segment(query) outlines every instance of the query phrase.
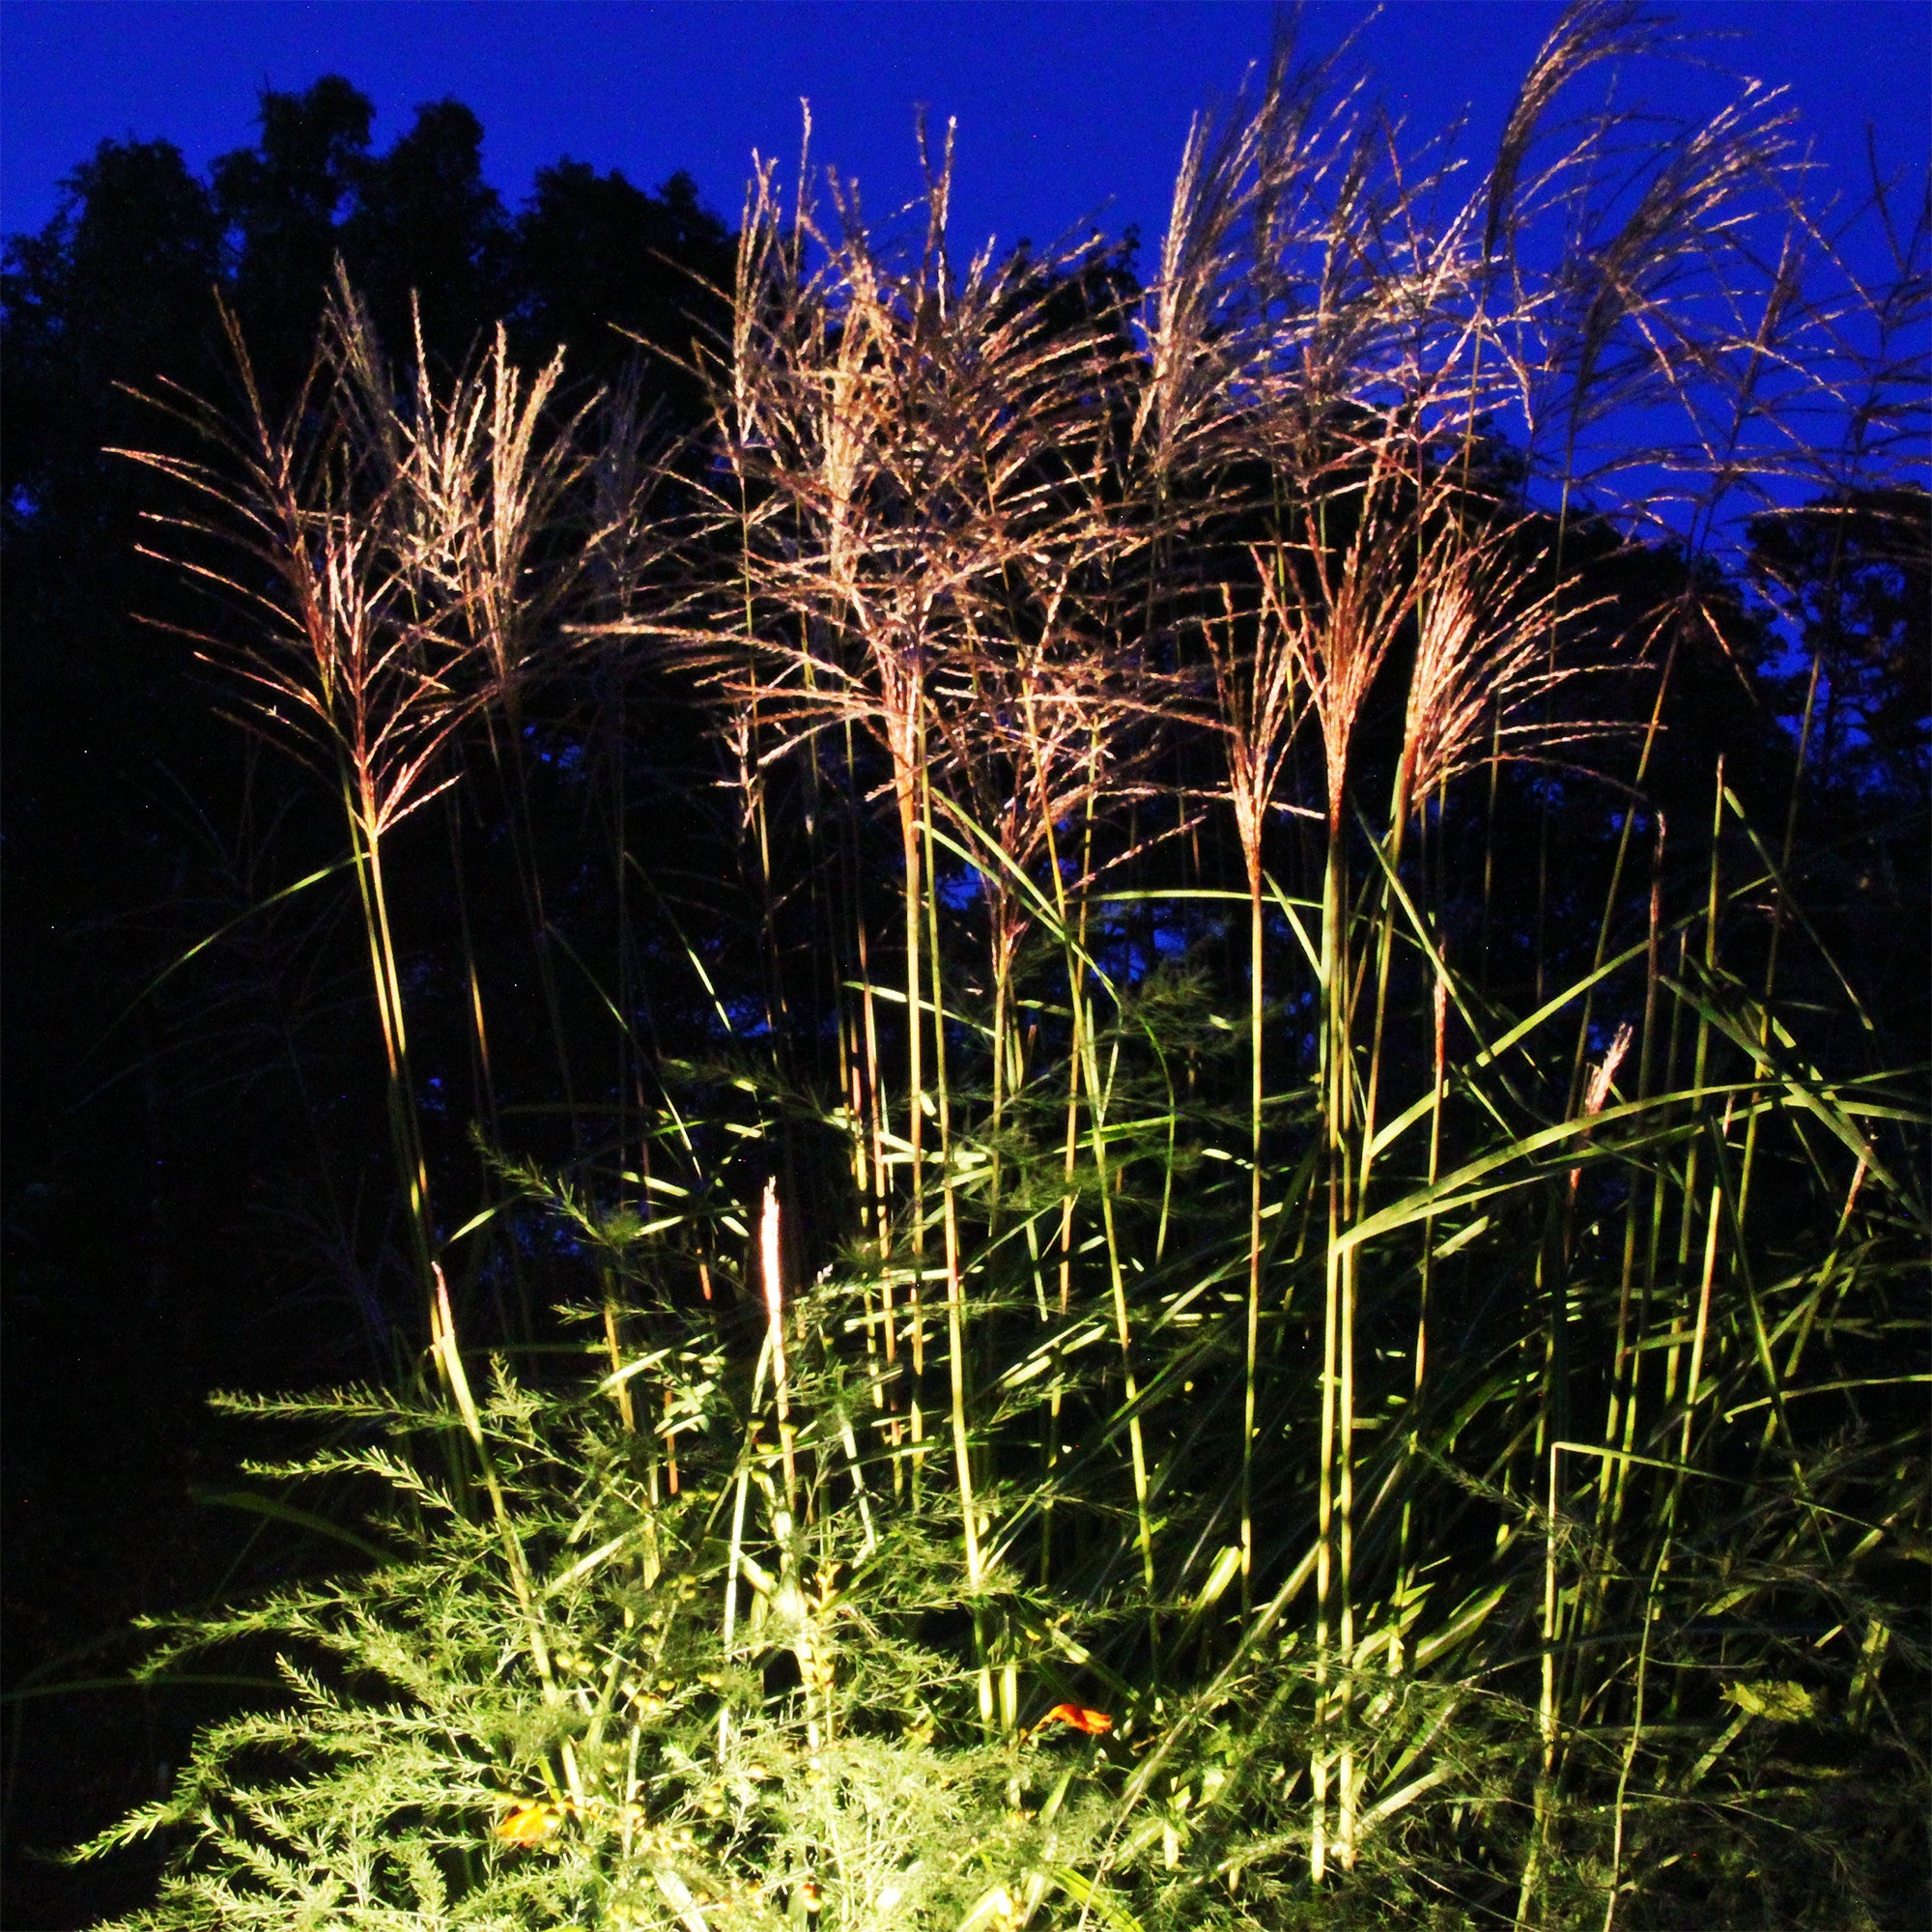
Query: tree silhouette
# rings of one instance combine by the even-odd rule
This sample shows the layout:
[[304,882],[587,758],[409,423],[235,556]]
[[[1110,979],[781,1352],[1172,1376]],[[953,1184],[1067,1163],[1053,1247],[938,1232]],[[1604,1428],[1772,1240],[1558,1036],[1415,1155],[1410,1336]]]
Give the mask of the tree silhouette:
[[454,364],[469,353],[479,331],[489,327],[503,305],[508,226],[499,198],[481,174],[482,125],[471,110],[452,99],[419,106],[414,124],[384,155],[364,160],[356,171],[355,203],[340,228],[340,249],[384,335],[401,350],[410,344],[412,294],[419,299],[425,349],[435,363]]
[[1810,772],[1818,790],[1848,789],[1893,802],[1921,802],[1932,758],[1932,492],[1902,487],[1828,496],[1792,514],[1758,518],[1750,525],[1752,576],[1797,629],[1795,663],[1782,664],[1767,651],[1756,668],[1782,714],[1797,722],[1804,715],[1812,661],[1819,667]]
[[304,366],[327,282],[342,240],[338,225],[352,206],[367,166],[372,104],[342,76],[327,75],[300,95],[265,89],[259,102],[257,143],[218,156],[210,172],[215,203],[229,240],[232,266],[227,294],[256,352],[258,375],[271,395],[280,395]]
[[720,292],[729,287],[733,241],[722,222],[699,205],[695,185],[686,173],[673,174],[654,196],[636,187],[618,169],[600,175],[586,163],[567,158],[537,172],[532,194],[514,226],[512,309],[519,339],[530,352],[567,344],[575,375],[609,383],[646,343],[657,352],[646,355],[649,387],[666,401],[675,420],[691,421],[699,405],[699,391],[682,365],[690,361],[693,333],[723,320]]
[[[129,1002],[178,955],[264,895],[262,864],[310,868],[303,801],[264,776],[185,645],[153,625],[207,622],[203,600],[137,554],[147,513],[180,513],[183,499],[161,479],[109,452],[128,446],[204,455],[187,430],[138,399],[170,384],[231,401],[237,385],[215,298],[239,318],[269,412],[287,411],[309,365],[326,290],[339,256],[370,304],[391,359],[410,359],[415,297],[433,372],[464,362],[506,316],[517,355],[539,363],[569,339],[568,382],[612,379],[638,352],[612,322],[688,356],[705,284],[728,280],[732,240],[679,177],[658,198],[575,163],[548,172],[515,222],[481,173],[482,124],[460,101],[431,101],[385,151],[373,150],[368,97],[335,74],[299,92],[263,92],[255,137],[198,176],[169,142],[105,141],[67,178],[55,215],[38,233],[7,237],[0,271],[0,645],[7,886],[0,922],[9,1007],[4,1034],[7,1447],[9,1681],[139,1613],[211,1589],[242,1542],[181,1497],[213,1436],[201,1401],[212,1386],[303,1379],[330,1353],[331,1316],[274,1321],[293,1222],[262,1212],[271,1197],[327,1229],[336,1179],[351,1236],[340,1279],[356,1293],[357,1141],[327,1123],[362,1101],[364,1056],[330,1046],[333,954],[304,948],[306,899],[289,929],[257,920],[129,1014]],[[6,1707],[28,1724],[23,1777],[9,1782],[9,1843],[57,1844],[140,1790],[174,1745],[149,1736],[133,1707],[110,1698],[62,1719],[59,1768],[42,1758],[37,1704]],[[8,1884],[8,1922],[78,1925],[140,1894],[139,1872],[103,1884],[24,1864]],[[670,427],[690,425],[697,394],[667,356],[639,375]],[[87,1357],[91,1399],[63,1400],[49,1365]],[[306,1079],[318,1115],[289,1104]],[[276,1039],[301,1041],[300,1076]]]

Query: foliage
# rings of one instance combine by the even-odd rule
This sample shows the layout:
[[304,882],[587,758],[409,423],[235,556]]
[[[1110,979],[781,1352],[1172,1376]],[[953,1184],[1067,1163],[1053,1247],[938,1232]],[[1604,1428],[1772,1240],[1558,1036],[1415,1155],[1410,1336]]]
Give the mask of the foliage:
[[[1010,1927],[1910,1922],[1925,1904],[1925,1102],[1912,1010],[1873,1001],[1839,917],[1812,914],[1804,810],[1878,851],[1844,746],[1888,758],[1886,812],[1910,810],[1912,733],[1891,695],[1925,645],[1886,568],[1910,568],[1919,494],[1867,477],[1884,436],[1820,453],[1769,433],[1852,384],[1853,298],[1805,279],[1781,134],[1757,95],[1632,162],[1619,121],[1557,138],[1554,103],[1598,64],[1651,48],[1634,9],[1586,4],[1565,16],[1476,188],[1279,53],[1237,110],[1190,140],[1158,269],[1144,294],[1097,242],[955,265],[945,230],[950,155],[931,155],[923,247],[885,249],[835,178],[829,207],[756,178],[724,320],[700,358],[711,420],[672,440],[627,381],[580,405],[503,335],[452,369],[391,365],[378,317],[341,275],[310,364],[282,403],[231,323],[239,403],[156,384],[172,439],[135,455],[177,489],[163,535],[209,598],[181,622],[248,724],[319,776],[303,825],[327,855],[290,895],[341,891],[376,1015],[395,1233],[360,1288],[378,1385],[237,1406],[323,1430],[322,1449],[256,1475],[301,1486],[287,1521],[336,1524],[369,1562],[174,1625],[151,1670],[213,1644],[276,1659],[283,1703],[206,1727],[172,1793],[94,1840],[97,1853],[167,1831],[177,1858],[146,1926],[259,1922]],[[1726,580],[1741,525],[1808,622],[1798,637]],[[1776,637],[1812,654],[1795,739],[1771,727]],[[1672,734],[1726,676],[1749,700],[1712,742]],[[1910,383],[1888,358],[1861,421],[1903,420]],[[1771,517],[1793,479],[1820,501]]]
[[[672,1407],[664,1437],[624,1431],[601,1390],[572,1403],[536,1400],[503,1376],[478,1412],[486,1456],[517,1525],[515,1552],[468,1516],[460,1493],[420,1474],[412,1450],[449,1428],[441,1403],[358,1391],[251,1409],[353,1427],[351,1442],[271,1474],[335,1483],[359,1478],[393,1492],[381,1531],[404,1554],[367,1573],[194,1625],[157,1653],[155,1668],[209,1642],[276,1638],[289,1695],[284,1711],[245,1716],[205,1733],[170,1798],[131,1817],[103,1843],[183,1827],[198,1850],[150,1922],[392,1924],[777,1924],[812,1885],[842,1924],[955,1923],[1013,1874],[1007,1861],[1084,1851],[1095,1825],[1079,1787],[1105,1776],[1105,1759],[1075,1738],[974,1739],[970,1686],[948,1652],[920,1635],[960,1609],[955,1571],[921,1518],[808,1493],[798,1527],[758,1455],[744,1365],[686,1351],[625,1365],[666,1386]],[[742,1566],[749,1618],[736,1643],[719,1640],[731,1557]],[[850,1428],[829,1389],[823,1419],[835,1457]],[[1015,1834],[1007,1824],[1031,1792],[1038,1823]],[[772,1570],[744,1555],[746,1544],[776,1551]],[[1040,1640],[1077,1649],[1067,1633],[1047,1625]],[[799,1453],[812,1455],[818,1429],[799,1431]]]

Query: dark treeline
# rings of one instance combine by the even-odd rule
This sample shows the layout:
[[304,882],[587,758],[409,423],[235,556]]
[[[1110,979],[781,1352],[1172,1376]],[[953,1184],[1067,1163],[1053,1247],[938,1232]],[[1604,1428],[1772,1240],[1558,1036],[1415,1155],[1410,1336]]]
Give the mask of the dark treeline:
[[[1932,758],[1932,497],[1856,463],[1821,463],[1719,546],[1696,524],[1633,535],[1610,492],[1564,491],[1471,409],[1377,497],[1395,443],[1367,403],[1231,408],[1147,489],[1133,471],[1162,397],[1131,249],[997,268],[969,327],[910,270],[881,298],[874,356],[903,386],[863,433],[918,454],[867,477],[863,567],[880,608],[919,605],[954,656],[933,655],[919,759],[892,742],[820,559],[842,360],[871,262],[860,241],[820,235],[844,305],[810,294],[810,250],[768,227],[734,238],[682,175],[652,193],[575,160],[506,211],[478,167],[482,128],[446,99],[382,153],[346,80],[264,96],[256,144],[218,158],[204,181],[166,144],[103,142],[39,235],[11,238],[0,283],[0,648],[5,648],[9,1922],[63,1926],[143,1898],[159,1854],[59,1872],[18,1858],[154,1798],[198,1722],[230,1707],[191,1692],[52,1688],[111,1677],[130,1660],[125,1626],[323,1561],[327,1545],[233,1508],[194,1507],[253,1449],[203,1399],[213,1390],[394,1379],[428,1339],[340,808],[281,754],[279,723],[232,674],[253,643],[234,574],[179,466],[208,459],[188,397],[246,414],[242,370],[295,447],[351,419],[356,345],[380,345],[406,398],[419,365],[429,392],[527,407],[533,447],[564,451],[526,565],[509,574],[523,601],[463,674],[503,655],[464,716],[450,797],[412,815],[387,850],[413,1106],[441,1236],[515,1194],[507,1162],[596,1191],[675,1094],[692,1112],[709,1210],[751,1217],[768,1181],[799,1208],[788,1235],[808,1273],[897,1228],[901,1189],[851,1154],[829,1123],[841,1104],[878,1122],[881,1065],[924,1106],[918,1026],[853,983],[903,986],[928,931],[965,1011],[953,1065],[961,1117],[991,1094],[992,1204],[976,1227],[998,1247],[1001,1161],[1045,1160],[1075,1068],[1079,997],[1039,990],[1058,969],[1043,923],[987,884],[1002,851],[1017,874],[1093,892],[1080,941],[1188,1068],[1185,1141],[1248,1133],[1246,1061],[1227,1056],[1253,1007],[1255,1167],[1292,1170],[1321,1103],[1277,1100],[1329,1081],[1341,1021],[1297,979],[1303,959],[1268,888],[1318,910],[1342,867],[1389,1086],[1428,1084],[1430,986],[1369,906],[1379,852],[1406,868],[1473,1015],[1534,1012],[1615,952],[1635,958],[1539,1066],[1529,1112],[1561,1121],[1582,1105],[1666,908],[1682,945],[1714,944],[1721,874],[1726,986],[1776,986],[1811,1064],[1852,1082],[1929,1051],[1926,787]],[[1326,843],[1321,731],[1287,739],[1250,838],[1230,783],[1269,624],[1333,607],[1332,575],[1372,519],[1469,543],[1469,578],[1527,609],[1570,608],[1563,679],[1536,699],[1538,763],[1443,753],[1406,851],[1423,630],[1394,625],[1350,724],[1346,810],[1331,746]],[[582,1250],[521,1220],[456,1286],[468,1344],[543,1350]],[[1043,662],[1056,650],[1051,547],[1087,657],[1042,673],[1085,739],[1009,744],[1011,692],[959,642],[990,611]],[[1011,536],[944,459],[948,435],[1009,439],[1039,536]],[[937,523],[989,546],[932,592],[907,531]],[[920,768],[986,864],[943,859],[906,774]],[[1177,1248],[1249,1200],[1188,1183],[1173,1209]],[[755,1297],[740,1251],[697,1242],[704,1293]],[[1517,1264],[1570,1263],[1577,1180]],[[1122,1224],[1168,1240],[1169,1203],[1122,1188]],[[1761,1196],[1762,1238],[1804,1247],[1799,1203]],[[1271,581],[1241,579],[1287,527],[1301,548]],[[179,561],[230,575],[224,602]]]
[[[200,1597],[244,1539],[186,1491],[198,1479],[221,1483],[201,1397],[220,1385],[268,1385],[339,1372],[356,1356],[359,1322],[315,1300],[305,1236],[308,1188],[331,1194],[341,1140],[324,1152],[312,1138],[319,1107],[352,1145],[340,1184],[353,1241],[385,1238],[379,1199],[356,1200],[362,1186],[351,1124],[373,1069],[344,1009],[333,955],[318,962],[256,925],[237,934],[241,950],[193,988],[183,979],[143,1002],[141,989],[186,947],[228,923],[308,851],[281,777],[218,715],[222,697],[179,640],[156,626],[201,613],[173,574],[138,556],[147,512],[181,507],[166,484],[108,451],[169,440],[169,426],[129,392],[164,380],[233,394],[235,375],[216,300],[227,304],[249,344],[264,393],[285,408],[305,371],[339,258],[364,293],[389,340],[407,350],[419,315],[431,366],[444,376],[483,348],[500,319],[519,361],[539,363],[567,344],[571,395],[627,381],[655,408],[666,434],[688,433],[696,419],[693,334],[715,326],[733,268],[728,227],[676,175],[652,194],[619,173],[562,158],[508,211],[480,169],[482,127],[454,99],[426,105],[385,153],[371,146],[369,100],[335,75],[298,94],[265,94],[258,139],[217,159],[205,179],[169,143],[105,140],[67,183],[56,218],[38,234],[8,239],[0,299],[0,529],[3,529],[9,1684],[99,1674],[107,1653],[58,1660],[112,1632],[133,1613]],[[19,1705],[28,1730],[15,1746],[7,1796],[10,1856],[22,1840],[53,1845],[150,1785],[183,1733],[118,1698]],[[100,1900],[55,1872],[20,1866],[10,1923],[77,1923]],[[294,1051],[324,1047],[300,1093],[278,1085]],[[285,1179],[299,1176],[296,1223],[261,1211]],[[346,1283],[375,1251],[338,1256]]]

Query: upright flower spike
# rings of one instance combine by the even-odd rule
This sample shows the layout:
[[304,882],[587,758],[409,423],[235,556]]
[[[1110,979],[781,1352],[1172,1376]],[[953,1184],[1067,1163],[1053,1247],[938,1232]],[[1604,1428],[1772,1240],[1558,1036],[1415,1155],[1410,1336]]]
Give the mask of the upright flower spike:
[[[1581,1113],[1585,1120],[1593,1119],[1602,1112],[1608,1098],[1617,1072],[1630,1048],[1634,1037],[1632,1025],[1625,1023],[1619,1027],[1601,1065],[1592,1069],[1582,1100]],[[1568,1176],[1569,1189],[1573,1196],[1578,1188],[1582,1169],[1578,1166],[1571,1169]]]
[[760,1224],[760,1255],[787,1499],[795,1503],[797,1484],[794,1444],[790,1421],[788,1379],[783,1334],[781,1211],[774,1179],[767,1179]]
[[762,1278],[772,1343],[775,1377],[779,1390],[785,1391],[786,1378],[782,1330],[782,1283],[781,1264],[781,1212],[774,1180],[767,1179],[760,1221],[760,1251]]

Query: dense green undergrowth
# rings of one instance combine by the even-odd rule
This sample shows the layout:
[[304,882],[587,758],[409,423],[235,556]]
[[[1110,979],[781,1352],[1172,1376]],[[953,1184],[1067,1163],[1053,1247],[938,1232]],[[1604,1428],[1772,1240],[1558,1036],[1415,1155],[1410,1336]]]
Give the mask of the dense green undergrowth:
[[1801,300],[1776,130],[1754,99],[1632,165],[1607,122],[1547,137],[1551,101],[1647,32],[1629,9],[1579,8],[1551,43],[1481,185],[1413,166],[1285,60],[1188,151],[1157,275],[1143,297],[1104,252],[951,263],[938,157],[923,247],[876,247],[842,191],[824,219],[760,174],[745,215],[730,335],[695,351],[715,403],[708,437],[666,448],[624,391],[582,402],[496,350],[449,380],[394,372],[346,283],[292,409],[257,397],[238,334],[239,403],[158,396],[209,452],[149,456],[183,487],[171,546],[216,594],[199,647],[232,666],[251,724],[320,773],[348,845],[303,891],[356,881],[412,1312],[370,1317],[368,1383],[237,1407],[316,1446],[254,1469],[268,1508],[343,1555],[315,1578],[163,1629],[154,1674],[212,1646],[277,1690],[204,1733],[172,1789],[91,1848],[169,1833],[177,1856],[146,1925],[763,1927],[1904,1926],[1926,1902],[1926,1118],[1910,1017],[1873,1007],[1834,880],[1909,846],[1922,772],[1813,836],[1822,645],[1792,726],[1703,766],[1679,753],[1672,708],[1695,666],[1804,612],[1724,576],[1726,532],[1795,476],[1834,515],[1918,539],[1918,494],[1763,430],[1852,386],[1846,313]]

